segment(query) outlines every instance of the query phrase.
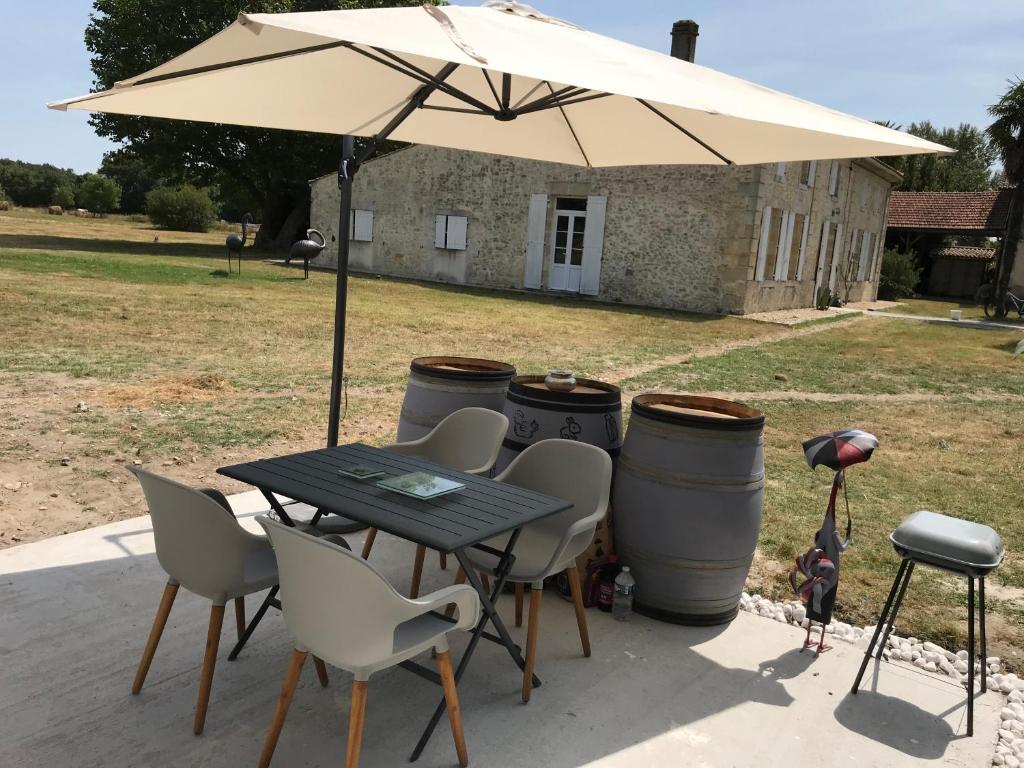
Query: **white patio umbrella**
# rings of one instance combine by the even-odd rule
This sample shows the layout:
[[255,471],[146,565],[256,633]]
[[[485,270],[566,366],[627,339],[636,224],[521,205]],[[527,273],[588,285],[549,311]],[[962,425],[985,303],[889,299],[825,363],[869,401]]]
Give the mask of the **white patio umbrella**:
[[[592,33],[513,2],[488,2],[484,7],[432,6],[282,14],[242,14],[224,31],[168,62],[106,91],[48,105],[58,108],[342,134],[340,233],[348,230],[352,177],[380,140],[390,139],[591,167],[656,164],[748,164],[784,161],[953,152],[949,149],[695,64]],[[328,443],[337,443],[343,361],[349,239],[340,236],[334,359]],[[351,136],[373,137],[356,157]],[[238,101],[237,93],[254,93],[257,97]]]

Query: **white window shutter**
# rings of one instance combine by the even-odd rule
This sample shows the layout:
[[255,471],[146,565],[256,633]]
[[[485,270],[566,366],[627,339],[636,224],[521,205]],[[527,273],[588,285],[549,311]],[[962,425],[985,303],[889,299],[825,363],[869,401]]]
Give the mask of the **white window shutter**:
[[810,228],[809,213],[804,219],[801,241],[799,248],[799,258],[796,276],[797,281],[803,280],[803,274],[805,262],[805,253],[808,236],[808,232]]
[[832,258],[832,262],[829,279],[829,288],[830,292],[834,292],[838,273],[839,262],[841,258],[843,238],[842,224],[837,224],[837,232],[834,244]]
[[810,188],[813,188],[815,183],[816,169],[816,160],[811,160],[810,163],[809,174],[807,186]]
[[466,250],[467,244],[467,238],[468,218],[464,216],[459,216],[451,215],[447,217],[447,248],[454,250]]
[[543,262],[544,258],[544,239],[547,213],[548,197],[545,193],[531,194],[528,212],[528,225],[526,255],[524,277],[524,287],[538,290],[541,286]]
[[861,253],[857,280],[862,282],[865,278],[869,264],[869,260],[871,255],[871,248],[873,233],[862,232]]
[[755,280],[760,281],[764,281],[764,274],[768,241],[770,236],[770,229],[772,214],[772,207],[763,207],[762,212],[761,229],[756,258],[755,275]]
[[373,212],[366,210],[353,210],[354,218],[351,239],[357,241],[368,242],[372,241],[373,219]]
[[785,175],[786,166],[786,162],[780,162],[776,164],[775,175],[777,179],[782,180]]
[[787,279],[795,217],[792,212],[783,212],[782,229],[780,233],[780,237],[776,262],[776,269],[774,279],[777,281],[783,281]]
[[839,160],[832,160],[830,166],[828,188],[829,195],[836,196],[838,188],[839,166]]
[[581,294],[598,295],[600,288],[600,275],[607,201],[605,196],[589,196],[587,200],[586,221],[584,237],[580,290]]
[[447,215],[435,215],[435,239],[434,244],[436,248],[446,248],[446,243]]
[[820,278],[825,276],[823,274],[819,277],[819,273],[823,268],[825,263],[826,253],[831,224],[828,220],[824,220],[822,226],[821,237],[819,245],[819,249],[817,259],[817,265],[815,275],[816,289],[824,282]]

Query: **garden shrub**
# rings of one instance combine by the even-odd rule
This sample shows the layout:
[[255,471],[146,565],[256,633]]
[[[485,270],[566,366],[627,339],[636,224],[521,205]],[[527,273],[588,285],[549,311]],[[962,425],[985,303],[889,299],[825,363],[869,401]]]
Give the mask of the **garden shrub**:
[[206,232],[216,219],[216,208],[208,193],[202,189],[187,184],[176,187],[158,187],[150,191],[146,196],[146,213],[154,225],[163,229],[197,232]]
[[66,186],[60,186],[55,189],[51,200],[51,204],[66,209],[75,207],[75,196],[73,190]]
[[892,249],[886,249],[883,254],[878,293],[878,299],[895,300],[913,296],[920,279],[921,269],[917,266],[914,252],[903,253]]

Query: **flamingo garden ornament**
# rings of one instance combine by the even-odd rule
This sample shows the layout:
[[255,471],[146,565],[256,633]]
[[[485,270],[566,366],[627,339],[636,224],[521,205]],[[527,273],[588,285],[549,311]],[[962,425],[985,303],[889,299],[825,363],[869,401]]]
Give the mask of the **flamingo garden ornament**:
[[293,243],[285,262],[289,264],[291,260],[295,258],[302,258],[304,267],[304,279],[308,279],[308,272],[309,262],[313,259],[317,258],[322,252],[326,245],[326,240],[323,234],[317,230],[311,228],[306,231],[306,238]]
[[[810,549],[796,558],[796,567],[789,574],[790,583],[794,591],[807,606],[807,633],[803,648],[817,646],[818,654],[830,648],[825,642],[826,627],[830,623],[838,586],[841,554],[851,545],[852,523],[845,488],[845,469],[854,464],[868,461],[878,445],[878,438],[860,429],[846,429],[810,439],[803,443],[805,458],[812,470],[821,464],[836,472],[823,522]],[[840,488],[843,488],[848,520],[845,537],[840,536],[836,523],[836,501]],[[815,621],[821,625],[821,635],[818,641],[811,641],[811,630]]]
[[241,267],[241,259],[242,251],[247,241],[248,231],[248,227],[252,222],[252,214],[246,213],[243,217],[241,224],[241,236],[235,233],[229,234],[225,241],[228,252],[228,272],[231,273],[231,259],[233,253],[238,260],[238,270],[240,275]]

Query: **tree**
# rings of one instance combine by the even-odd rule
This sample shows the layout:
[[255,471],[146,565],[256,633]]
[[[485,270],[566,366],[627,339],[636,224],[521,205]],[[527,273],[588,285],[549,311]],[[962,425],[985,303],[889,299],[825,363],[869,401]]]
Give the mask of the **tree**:
[[113,180],[100,174],[86,174],[78,190],[78,200],[81,206],[94,213],[105,214],[116,210],[120,203],[121,190]]
[[1006,291],[1014,266],[1016,258],[1019,254],[1024,226],[1024,79],[1011,79],[1007,90],[996,104],[989,107],[989,113],[995,120],[986,130],[999,151],[1006,179],[1014,186],[1011,199],[1006,233],[1003,240],[997,275],[997,288],[1000,294]]
[[206,232],[216,218],[215,206],[208,193],[191,185],[183,185],[175,188],[158,187],[150,191],[146,196],[146,212],[153,224],[163,229],[199,232]]
[[[262,225],[255,244],[285,246],[308,221],[308,179],[337,168],[340,151],[339,138],[318,134],[96,113],[90,120],[98,134],[121,143],[132,155],[144,161],[151,173],[169,183],[189,182],[197,186],[218,188],[229,209],[255,208]],[[239,0],[193,0],[183,5],[181,0],[94,0],[94,10],[85,33],[97,90],[110,88],[114,83],[153,68],[205,40],[234,20],[240,8]],[[247,12],[288,12],[422,4],[423,0],[251,0],[244,5]],[[259,93],[238,93],[236,99],[259,98]]]
[[73,208],[75,205],[75,195],[71,188],[64,186],[60,186],[55,189],[50,204],[59,206],[63,208]]
[[[957,153],[951,156],[917,155],[884,158],[885,162],[891,165],[903,174],[903,179],[898,189],[904,191],[981,191],[993,188],[994,176],[991,168],[999,153],[984,131],[965,123],[955,128],[938,129],[926,120],[920,123],[912,123],[906,131],[911,134],[955,149]],[[900,128],[889,123],[881,123],[887,127]]]
[[121,189],[121,211],[128,214],[143,213],[146,207],[146,194],[160,184],[159,178],[151,172],[146,162],[131,151],[125,150],[117,150],[105,154],[98,172],[114,180]]
[[50,204],[56,188],[63,186],[73,189],[78,186],[79,178],[71,169],[61,169],[49,164],[37,164],[0,158],[0,186],[4,187],[11,200],[18,205],[28,207],[46,206]]

